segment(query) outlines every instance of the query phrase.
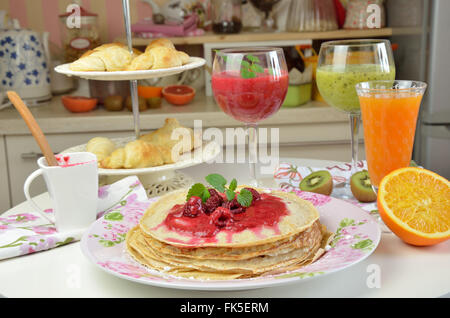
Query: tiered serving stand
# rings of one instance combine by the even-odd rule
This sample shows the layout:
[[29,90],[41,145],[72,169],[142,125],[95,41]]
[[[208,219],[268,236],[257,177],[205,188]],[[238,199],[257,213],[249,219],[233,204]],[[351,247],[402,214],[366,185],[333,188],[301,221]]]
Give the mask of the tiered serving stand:
[[[194,165],[211,160],[219,154],[220,150],[218,145],[213,142],[209,142],[192,152],[190,158],[183,159],[175,163],[156,167],[137,169],[103,169],[99,168],[100,184],[108,184],[129,175],[137,175],[148,192],[149,196],[156,196],[179,188],[188,186],[192,183],[192,179],[188,176],[176,170]],[[56,67],[54,71],[70,76],[76,76],[81,78],[90,80],[119,81],[129,80],[132,103],[132,109],[134,124],[135,137],[113,139],[117,146],[122,146],[131,140],[138,139],[141,134],[140,119],[137,86],[139,80],[164,77],[180,73],[195,68],[202,67],[205,63],[204,58],[194,57],[190,57],[189,63],[182,66],[164,69],[137,71],[97,72],[80,72],[70,71],[69,64],[63,64]],[[122,0],[128,48],[132,53],[132,41],[129,0]],[[81,151],[86,151],[86,144],[82,144],[65,150],[62,153]]]

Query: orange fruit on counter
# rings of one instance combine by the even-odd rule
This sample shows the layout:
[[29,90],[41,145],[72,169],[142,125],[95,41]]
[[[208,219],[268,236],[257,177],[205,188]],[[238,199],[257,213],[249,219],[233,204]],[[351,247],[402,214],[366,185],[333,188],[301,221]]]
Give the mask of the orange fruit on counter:
[[431,171],[425,169],[414,167],[408,167],[395,170],[383,178],[379,186],[377,202],[380,215],[386,225],[399,237],[407,243],[418,246],[424,246],[433,245],[444,241],[450,239],[450,182],[445,178]]
[[162,94],[165,99],[170,103],[174,105],[179,106],[184,105],[190,102],[194,97],[196,93],[195,89],[187,85],[169,85],[171,86],[167,86],[162,90]]
[[72,96],[66,95],[61,98],[63,104],[65,108],[71,112],[76,113],[87,112],[92,110],[97,106],[98,100],[99,99],[80,96]]
[[151,86],[143,86],[139,85],[138,88],[138,96],[146,99],[148,98],[161,97],[162,95],[162,91],[163,87]]

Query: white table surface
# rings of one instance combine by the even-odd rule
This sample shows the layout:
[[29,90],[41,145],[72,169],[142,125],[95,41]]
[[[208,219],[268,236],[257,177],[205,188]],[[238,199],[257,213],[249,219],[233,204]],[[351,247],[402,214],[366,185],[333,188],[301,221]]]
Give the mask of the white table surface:
[[[6,297],[174,297],[333,297],[442,297],[450,292],[450,241],[430,247],[415,247],[405,244],[393,234],[383,234],[380,244],[371,256],[354,266],[343,271],[306,281],[280,287],[231,292],[213,292],[178,290],[148,286],[121,279],[106,273],[90,263],[81,251],[79,242],[37,253],[0,261],[0,294]],[[217,172],[229,178],[237,176],[240,183],[248,180],[247,164],[220,164],[210,165],[204,164],[182,170],[200,182],[208,173]],[[301,159],[280,159],[284,162],[292,162],[298,165],[317,166],[335,164],[335,162]],[[367,283],[373,273],[370,269],[372,264],[378,265],[380,270],[380,288],[370,288]],[[6,212],[6,214],[30,211],[31,207],[25,202]],[[42,194],[36,198],[42,204],[48,203],[48,194]]]

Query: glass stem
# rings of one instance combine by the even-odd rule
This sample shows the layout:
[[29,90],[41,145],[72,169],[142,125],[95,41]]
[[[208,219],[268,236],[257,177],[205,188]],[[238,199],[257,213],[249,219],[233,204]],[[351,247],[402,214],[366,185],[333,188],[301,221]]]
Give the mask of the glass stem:
[[246,126],[247,130],[249,150],[249,169],[251,185],[257,187],[258,183],[256,175],[256,168],[258,157],[257,153],[258,149],[257,142],[257,124],[247,124]]
[[134,121],[135,138],[138,139],[140,138],[140,122],[139,111],[140,113],[139,107],[139,103],[137,87],[138,86],[137,81],[138,80],[134,80],[130,81],[130,87],[132,103],[132,109]]
[[352,162],[352,169],[351,174],[353,174],[357,172],[358,153],[359,143],[359,134],[360,118],[360,114],[355,114],[351,113],[349,116],[350,120],[351,136],[351,140]]

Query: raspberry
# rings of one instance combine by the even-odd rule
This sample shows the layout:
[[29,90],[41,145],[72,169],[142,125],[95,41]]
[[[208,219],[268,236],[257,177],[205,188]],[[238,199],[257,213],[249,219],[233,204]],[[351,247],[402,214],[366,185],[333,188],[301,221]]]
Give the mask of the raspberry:
[[196,196],[192,196],[185,205],[184,209],[183,210],[183,216],[190,217],[195,217],[199,215],[200,213],[204,212],[204,206],[202,201],[201,198]]
[[220,198],[222,198],[220,194],[214,189],[211,188],[209,189],[208,190],[211,196],[216,196]]
[[245,207],[241,206],[241,207],[233,209],[230,211],[234,214],[237,214],[245,212]]
[[230,201],[224,202],[223,207],[230,209],[230,210],[242,207],[239,202],[238,202],[236,198],[235,198]]
[[251,192],[253,197],[253,201],[259,200],[261,197],[261,196],[258,191],[252,188],[244,188],[247,190]]
[[228,209],[234,214],[242,213],[245,212],[245,207],[244,207],[238,202],[236,198],[233,199],[233,200],[225,202],[222,206]]
[[232,221],[233,216],[229,209],[222,207],[218,207],[211,215],[211,222],[219,228],[221,228],[226,227],[228,223]]
[[218,207],[222,205],[223,201],[223,200],[219,195],[215,196],[213,196],[213,195],[209,197],[205,203],[205,213],[209,214],[213,212]]

